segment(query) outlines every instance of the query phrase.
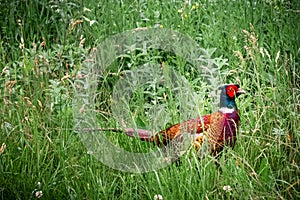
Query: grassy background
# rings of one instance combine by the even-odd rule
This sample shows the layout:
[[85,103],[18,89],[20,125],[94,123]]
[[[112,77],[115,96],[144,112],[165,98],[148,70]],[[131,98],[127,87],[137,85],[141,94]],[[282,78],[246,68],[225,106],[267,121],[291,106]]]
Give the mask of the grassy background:
[[[0,74],[0,100],[1,120],[0,145],[3,144],[0,153],[0,199],[34,199],[36,191],[43,191],[43,199],[153,199],[155,194],[160,194],[166,199],[300,199],[300,126],[299,55],[300,39],[299,14],[300,4],[298,0],[282,1],[278,0],[250,1],[215,1],[205,0],[197,2],[171,1],[101,1],[97,2],[83,1],[15,1],[1,0],[0,5],[1,12],[0,19]],[[222,58],[225,63],[220,70],[225,83],[236,82],[249,93],[238,100],[242,121],[237,144],[234,150],[229,150],[221,160],[222,174],[217,171],[211,158],[207,157],[202,160],[195,159],[192,154],[183,159],[181,166],[171,165],[170,167],[146,174],[130,174],[114,170],[102,164],[87,152],[78,135],[71,130],[73,126],[72,107],[72,86],[83,61],[92,48],[111,35],[140,27],[152,27],[173,29],[191,37],[206,49],[216,48],[213,58]],[[99,89],[99,101],[97,105],[100,122],[115,125],[109,107],[113,83],[122,76],[118,75],[105,81]],[[121,145],[134,149],[142,144],[130,138],[109,134],[112,138],[117,137]],[[182,73],[197,91],[201,93],[201,88],[183,68]],[[174,65],[182,63],[171,55],[163,55]],[[129,59],[121,70],[128,69]],[[231,191],[224,190],[223,186],[231,186]]]

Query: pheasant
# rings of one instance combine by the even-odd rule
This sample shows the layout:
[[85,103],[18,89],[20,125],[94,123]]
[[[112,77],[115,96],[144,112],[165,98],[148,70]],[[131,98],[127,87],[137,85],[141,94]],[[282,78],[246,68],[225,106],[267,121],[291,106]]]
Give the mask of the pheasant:
[[183,134],[189,134],[194,136],[192,144],[195,146],[196,150],[200,150],[205,140],[207,145],[207,149],[211,155],[215,156],[219,156],[223,149],[225,145],[226,146],[234,147],[236,140],[236,131],[240,120],[236,103],[235,98],[246,92],[237,84],[228,84],[220,87],[221,92],[220,97],[220,109],[216,112],[185,121],[174,125],[153,135],[147,130],[141,129],[125,128],[124,130],[116,129],[104,129],[107,130],[117,132],[125,132],[127,136],[134,137],[138,137],[142,140],[154,143],[158,145],[166,145],[176,138],[180,137]]

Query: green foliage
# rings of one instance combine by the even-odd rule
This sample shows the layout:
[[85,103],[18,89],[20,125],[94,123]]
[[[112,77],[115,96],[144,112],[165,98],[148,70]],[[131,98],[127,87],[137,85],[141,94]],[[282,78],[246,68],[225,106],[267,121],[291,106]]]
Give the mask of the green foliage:
[[[0,18],[0,108],[1,112],[0,151],[0,199],[35,199],[38,191],[42,191],[44,199],[153,199],[155,195],[162,195],[164,199],[300,199],[300,138],[299,134],[300,102],[299,78],[300,70],[299,61],[300,31],[298,23],[300,5],[299,1],[266,0],[262,1],[218,1],[204,0],[199,2],[169,1],[28,1],[11,1],[5,0],[0,2],[1,13]],[[144,174],[132,174],[116,171],[102,164],[90,154],[73,129],[72,104],[74,79],[83,75],[78,72],[87,56],[100,42],[114,34],[143,27],[169,28],[180,32],[193,38],[202,47],[210,51],[225,83],[236,82],[247,91],[247,95],[238,99],[238,103],[242,121],[235,150],[227,149],[220,161],[222,173],[214,166],[214,158],[209,156],[201,160],[197,159],[193,151],[184,155],[179,166],[175,164],[160,170]],[[198,96],[208,98],[207,92],[211,90],[183,58],[178,58],[170,52],[149,49],[146,54],[136,49],[116,60],[99,78],[96,109],[99,124],[114,127],[118,125],[111,113],[111,97],[118,82],[126,77],[126,70],[134,70],[146,63],[155,63],[164,66],[163,75],[169,74],[172,68],[186,79],[189,86]],[[158,103],[169,112],[157,120],[165,120],[165,126],[180,121],[184,115],[178,111],[185,105],[179,102],[175,95],[165,85],[150,79],[142,87],[135,91],[130,100],[130,107],[135,122],[141,127],[152,126],[148,116],[154,104]],[[145,152],[153,146],[116,133],[107,133],[108,138],[116,145],[135,152]],[[210,100],[202,102],[198,99],[197,105],[202,114],[210,113]]]

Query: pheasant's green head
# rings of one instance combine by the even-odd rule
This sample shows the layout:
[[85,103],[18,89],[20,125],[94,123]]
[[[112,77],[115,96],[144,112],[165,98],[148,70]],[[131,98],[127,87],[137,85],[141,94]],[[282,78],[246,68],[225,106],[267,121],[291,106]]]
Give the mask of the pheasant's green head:
[[221,109],[223,107],[237,109],[236,103],[235,102],[235,98],[241,95],[241,94],[245,94],[245,92],[243,89],[242,90],[238,84],[227,84],[220,87],[218,88],[221,90],[220,101],[220,105]]

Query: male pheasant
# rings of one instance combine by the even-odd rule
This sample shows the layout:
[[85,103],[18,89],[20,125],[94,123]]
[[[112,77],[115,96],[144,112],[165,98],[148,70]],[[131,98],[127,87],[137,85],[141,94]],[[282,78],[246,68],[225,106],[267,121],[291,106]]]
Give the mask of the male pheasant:
[[220,97],[220,109],[216,112],[185,121],[174,125],[153,135],[147,130],[140,129],[126,128],[123,131],[118,129],[104,129],[112,131],[119,132],[125,132],[128,136],[133,137],[137,136],[142,140],[154,143],[160,145],[166,145],[174,139],[179,137],[183,134],[189,134],[194,136],[193,143],[197,150],[200,149],[205,140],[207,145],[207,149],[213,156],[217,156],[223,149],[225,145],[229,146],[234,147],[236,140],[236,131],[240,120],[236,103],[235,98],[242,94],[246,92],[237,84],[228,84],[220,87],[221,92]]

